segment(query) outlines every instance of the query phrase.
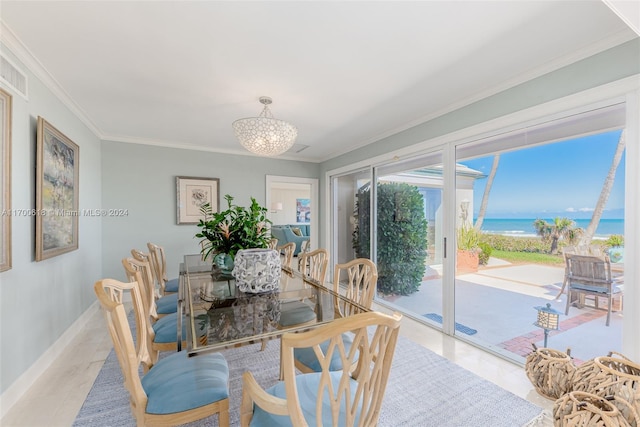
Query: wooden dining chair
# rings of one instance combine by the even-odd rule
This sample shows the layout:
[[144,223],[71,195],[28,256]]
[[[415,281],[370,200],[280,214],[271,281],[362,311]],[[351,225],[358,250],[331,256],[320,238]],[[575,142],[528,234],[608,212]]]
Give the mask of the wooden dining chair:
[[310,239],[308,239],[301,243],[301,250],[299,254],[298,255],[298,270],[301,271],[302,259],[304,254],[309,252],[311,250]]
[[[136,319],[143,327],[146,321],[142,307],[143,301],[138,282],[123,283],[112,279],[104,279],[95,283],[94,290],[102,307],[113,344],[124,379],[124,386],[129,394],[131,410],[138,426],[164,426],[179,425],[198,420],[217,414],[220,426],[229,426],[229,369],[225,359],[219,352],[190,358],[183,352],[176,352],[155,363],[145,360],[139,349],[135,347],[123,302],[123,293],[131,292]],[[145,366],[145,374],[141,377],[139,373],[141,363]]]
[[[369,259],[365,258],[358,258],[349,262],[335,265],[334,270],[333,284],[335,293],[339,293],[344,292],[344,296],[350,300],[365,308],[370,309],[374,298],[378,278],[377,267],[375,263]],[[344,300],[336,299],[336,307],[340,316],[345,317],[359,312],[358,307],[342,302]]]
[[[276,426],[280,425],[311,426],[329,425],[338,426],[375,426],[377,423],[396,345],[401,318],[398,314],[392,316],[377,312],[366,312],[337,320],[306,332],[284,334],[281,339],[283,376],[284,380],[265,390],[259,385],[250,371],[243,373],[243,389],[240,413],[242,426]],[[320,361],[321,372],[296,374],[293,352],[299,348],[312,348]],[[340,371],[328,371],[335,352],[344,363]],[[353,334],[353,343],[348,350],[343,341],[344,334],[349,332]],[[331,343],[325,351],[320,346],[325,342]]]
[[154,270],[152,267],[151,257],[149,253],[146,253],[136,249],[132,249],[131,252],[133,258],[141,262],[147,263],[150,274],[143,274],[143,278],[146,280],[150,280],[150,287],[153,291],[153,295],[155,299],[155,305],[153,314],[154,318],[166,316],[165,315],[177,312],[178,300],[178,293],[167,294],[161,297],[159,290],[156,287],[157,281],[155,278]]
[[[144,331],[146,339],[149,343],[149,352],[154,363],[158,359],[160,351],[177,351],[177,322],[178,320],[177,313],[172,313],[165,316],[152,323],[154,310],[155,300],[148,295],[153,291],[148,282],[149,268],[147,263],[135,260],[134,258],[124,258],[122,262],[127,277],[130,282],[136,282],[140,284],[140,292],[144,301],[140,306],[144,311],[143,315],[148,321],[140,331]],[[187,327],[187,323],[183,318],[182,325],[182,335],[183,339],[181,344],[186,347]],[[202,328],[195,332],[199,334],[200,343],[206,342],[205,325],[202,325]]]
[[[335,294],[343,294],[349,301],[353,301],[358,305],[347,304],[345,300],[335,297],[334,308],[336,312],[336,317],[347,317],[360,313],[365,309],[371,309],[378,277],[376,264],[367,258],[358,258],[349,262],[335,265],[334,270],[333,285]],[[317,372],[321,369],[316,353],[310,348],[299,348],[294,351],[295,366],[301,371],[306,373]],[[330,370],[342,370],[342,361],[338,354],[334,353],[334,357],[330,364]],[[348,333],[343,338],[344,346],[351,347],[353,335]],[[320,345],[326,351],[330,343],[328,341]]]
[[276,248],[282,255],[281,265],[283,269],[290,269],[293,267],[291,266],[294,253],[296,248],[296,244],[294,242],[290,242],[279,246]]
[[272,237],[269,242],[268,247],[270,249],[277,249],[278,243],[278,239],[273,237]]
[[[306,301],[294,300],[292,301],[286,301],[281,303],[281,313],[279,323],[279,328],[310,323],[316,323],[317,315],[312,304]],[[308,280],[312,280],[319,284],[323,284],[325,280],[328,260],[328,251],[325,248],[303,254],[304,262],[307,267],[302,275]]]
[[167,279],[166,266],[166,258],[164,248],[156,244],[148,242],[147,245],[152,262],[151,265],[155,272],[155,277],[162,296],[169,293],[177,293],[179,285],[179,278]]
[[326,278],[326,274],[329,258],[328,249],[320,248],[313,251],[304,252],[300,254],[299,270],[304,276],[321,284],[323,284]]

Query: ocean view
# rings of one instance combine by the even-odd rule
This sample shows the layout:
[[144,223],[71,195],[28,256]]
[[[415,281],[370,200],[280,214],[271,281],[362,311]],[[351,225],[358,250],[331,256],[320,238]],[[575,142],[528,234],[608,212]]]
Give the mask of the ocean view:
[[[482,231],[487,233],[516,236],[536,236],[536,232],[533,226],[535,218],[529,219],[508,219],[485,218],[483,222]],[[611,235],[615,234],[624,235],[624,219],[601,219],[594,237],[605,239]],[[590,221],[589,219],[575,219],[576,225],[581,228],[586,229]],[[546,219],[547,222],[551,222],[551,219]]]

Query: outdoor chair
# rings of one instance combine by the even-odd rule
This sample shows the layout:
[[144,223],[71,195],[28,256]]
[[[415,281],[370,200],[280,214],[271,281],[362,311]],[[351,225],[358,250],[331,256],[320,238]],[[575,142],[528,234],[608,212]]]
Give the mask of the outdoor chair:
[[[104,279],[95,283],[94,290],[102,307],[114,347],[124,378],[124,385],[129,394],[131,410],[138,426],[161,426],[180,425],[205,418],[217,413],[220,426],[229,426],[229,370],[225,358],[219,353],[201,355],[191,358],[187,357],[185,352],[176,352],[155,363],[151,362],[143,347],[134,348],[134,343],[123,302],[123,292],[131,292],[137,326],[143,328],[146,322],[139,282],[124,283],[111,279]],[[140,364],[144,364],[144,376],[139,375]]]
[[603,297],[607,297],[607,310],[606,325],[609,326],[614,294],[618,293],[619,289],[614,286],[614,281],[611,274],[611,264],[608,256],[579,255],[570,253],[565,254],[566,265],[565,275],[567,283],[567,299],[565,315],[568,315],[570,305],[576,302],[579,306],[584,304],[584,297],[587,295],[594,296],[596,309],[598,307],[598,298]]
[[[562,251],[564,260],[566,266],[566,254],[582,255],[597,256],[601,257],[605,255],[601,247],[597,245],[566,245]],[[554,299],[558,300],[562,295],[565,292],[568,280],[568,269],[565,269],[565,274],[563,279],[563,283],[559,292]]]
[[[376,312],[367,312],[337,320],[309,331],[296,333],[285,333],[281,340],[281,351],[283,375],[284,380],[265,390],[256,381],[250,371],[243,373],[243,391],[240,412],[242,426],[280,426],[284,425],[305,426],[331,425],[336,426],[373,426],[377,424],[394,353],[401,319],[399,313],[392,316]],[[308,373],[296,375],[293,353],[296,348],[312,348],[320,360],[321,372]],[[335,352],[343,362],[342,370],[330,372],[328,368]],[[342,338],[346,332],[353,332],[353,343],[347,351]],[[327,341],[331,343],[324,351],[320,345]]]

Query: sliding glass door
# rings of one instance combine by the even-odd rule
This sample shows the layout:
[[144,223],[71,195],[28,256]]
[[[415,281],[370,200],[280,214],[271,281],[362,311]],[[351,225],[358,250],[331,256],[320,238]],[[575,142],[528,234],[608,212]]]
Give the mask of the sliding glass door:
[[[532,350],[532,344],[563,350],[570,348],[577,363],[613,351],[622,352],[623,323],[624,263],[625,148],[623,107],[612,106],[505,135],[490,141],[457,145],[456,163],[479,173],[467,191],[456,193],[456,205],[461,216],[457,229],[458,242],[455,281],[455,334],[521,363]],[[605,260],[602,279],[610,268],[612,281],[611,312],[608,308],[609,297],[574,292],[569,302],[565,253],[573,253]],[[557,326],[546,329],[537,321],[540,310],[549,311],[558,318]],[[456,176],[457,189],[463,178]]]
[[[375,301],[449,334],[521,363],[534,345],[566,350],[569,346],[575,359],[584,360],[613,351],[622,352],[623,331],[625,186],[625,104],[610,104],[539,121],[536,125],[523,126],[464,141],[451,141],[428,152],[332,177],[332,262],[343,262],[358,257],[369,257],[377,264],[379,276]],[[568,302],[564,253],[571,251],[603,257],[611,270],[612,284],[611,311],[608,297],[577,294]],[[558,330],[536,323],[540,311],[551,311],[558,319]]]

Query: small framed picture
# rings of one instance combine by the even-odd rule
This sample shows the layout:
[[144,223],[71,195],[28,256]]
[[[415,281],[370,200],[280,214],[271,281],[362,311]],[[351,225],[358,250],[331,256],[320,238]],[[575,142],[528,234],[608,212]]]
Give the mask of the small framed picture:
[[37,126],[36,205],[36,261],[41,261],[68,252],[78,249],[79,147],[67,137],[41,117],[38,117]]
[[177,198],[177,224],[197,224],[203,217],[201,210],[202,205],[209,203],[213,212],[219,212],[219,178],[189,177],[176,177]]
[[296,221],[299,223],[310,223],[310,199],[305,199],[298,198],[296,201]]

